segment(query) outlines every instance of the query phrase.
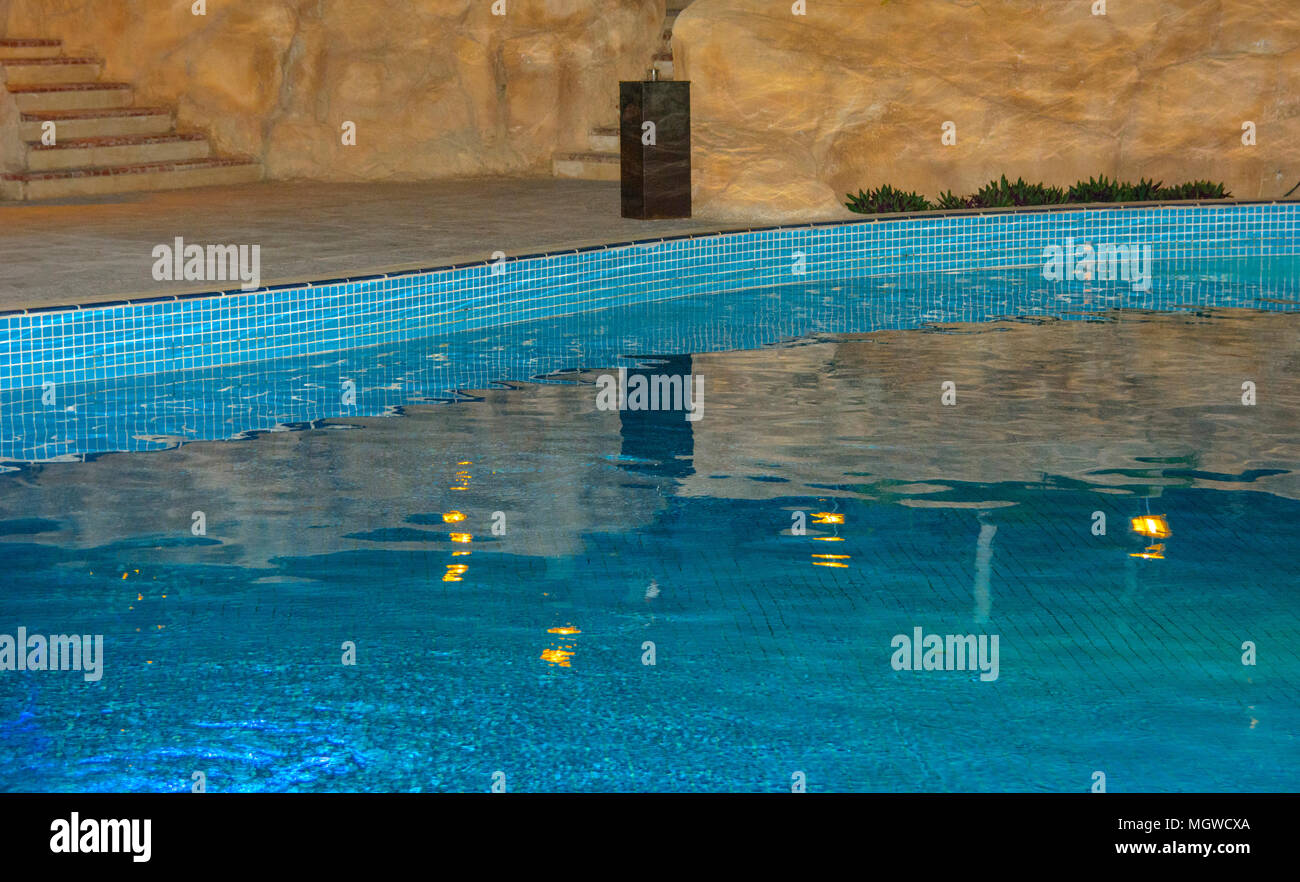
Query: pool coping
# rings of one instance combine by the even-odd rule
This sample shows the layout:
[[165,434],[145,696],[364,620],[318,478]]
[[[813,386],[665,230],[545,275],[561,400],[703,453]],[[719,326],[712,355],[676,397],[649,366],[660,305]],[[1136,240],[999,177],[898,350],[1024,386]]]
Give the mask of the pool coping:
[[71,304],[0,310],[0,317],[77,312],[154,303],[233,297],[278,291],[373,281],[528,260],[680,241],[756,233],[960,217],[1055,214],[1105,210],[1113,211],[1232,206],[1300,204],[1300,198],[1292,199],[1225,199],[1025,206],[888,213],[827,220],[746,226],[654,236],[521,254],[505,254],[504,258],[492,258],[428,266],[394,268],[372,272],[359,276],[283,281],[246,290],[242,288],[171,294],[153,294]]

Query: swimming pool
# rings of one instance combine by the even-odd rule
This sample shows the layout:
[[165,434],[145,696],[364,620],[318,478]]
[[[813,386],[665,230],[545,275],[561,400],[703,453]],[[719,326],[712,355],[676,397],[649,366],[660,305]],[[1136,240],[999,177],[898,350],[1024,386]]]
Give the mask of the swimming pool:
[[[1222,253],[1159,261],[1148,293],[1119,281],[1047,282],[1038,266],[922,267],[907,273],[773,278],[724,293],[697,291],[369,345],[188,369],[62,376],[51,407],[37,384],[0,389],[0,549],[5,633],[104,634],[103,677],[48,671],[0,672],[0,787],[7,790],[189,790],[198,771],[210,790],[666,790],[808,790],[1088,791],[1102,772],[1110,791],[1295,791],[1300,707],[1300,607],[1293,567],[1300,549],[1299,259],[1292,253]],[[701,419],[673,411],[599,410],[596,384],[619,369],[704,378]],[[997,636],[997,666],[908,671],[897,646],[924,635]]]

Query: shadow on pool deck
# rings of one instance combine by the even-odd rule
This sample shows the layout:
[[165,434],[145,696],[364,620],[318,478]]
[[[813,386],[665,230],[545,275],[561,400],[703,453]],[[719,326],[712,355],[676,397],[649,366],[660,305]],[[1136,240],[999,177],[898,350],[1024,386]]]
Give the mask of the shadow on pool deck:
[[556,179],[477,178],[452,181],[361,183],[278,182],[105,197],[90,202],[0,203],[0,310],[72,304],[239,287],[219,282],[158,282],[152,278],[153,248],[182,236],[187,244],[261,245],[261,284],[324,279],[487,259],[498,249],[510,255],[677,233],[747,226],[718,220],[640,221],[620,218],[619,183]]

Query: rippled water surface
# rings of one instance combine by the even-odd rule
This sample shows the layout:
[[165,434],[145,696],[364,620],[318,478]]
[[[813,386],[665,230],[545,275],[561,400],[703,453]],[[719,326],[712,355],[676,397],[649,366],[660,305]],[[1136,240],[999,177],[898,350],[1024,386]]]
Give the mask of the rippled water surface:
[[[1166,276],[1161,311],[1144,309],[1124,287],[1048,286],[1035,273],[908,278],[817,289],[797,286],[685,299],[372,350],[70,388],[56,414],[40,407],[40,393],[8,393],[2,443],[11,459],[0,479],[0,632],[104,634],[104,677],[93,683],[72,672],[0,671],[0,788],[11,790],[186,790],[199,770],[212,790],[487,790],[500,770],[512,790],[785,790],[799,771],[813,790],[1087,790],[1101,770],[1110,790],[1296,790],[1300,699],[1300,385],[1300,315],[1287,282],[1299,274],[1293,260]],[[704,377],[703,417],[597,410],[597,376],[633,366]],[[891,640],[920,626],[925,633],[999,635],[999,672],[894,670]],[[1132,522],[1159,515],[1171,536],[1140,535]],[[344,642],[355,643],[356,665],[343,665]],[[1242,664],[1244,642],[1254,644],[1257,664]]]

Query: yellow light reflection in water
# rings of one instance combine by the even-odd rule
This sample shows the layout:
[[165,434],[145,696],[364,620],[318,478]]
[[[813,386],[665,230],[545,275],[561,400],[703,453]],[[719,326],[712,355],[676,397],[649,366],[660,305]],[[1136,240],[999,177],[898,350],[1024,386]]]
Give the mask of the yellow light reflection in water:
[[[447,564],[447,571],[441,579],[445,582],[461,582],[464,574],[468,569],[468,564]],[[456,483],[449,488],[454,491],[467,491],[469,481],[472,476],[462,468],[456,472],[455,479]],[[458,510],[452,510],[442,514],[443,522],[449,524],[461,523],[467,520],[467,515]],[[467,544],[472,542],[473,537],[471,533],[463,532],[451,532],[448,537],[453,543],[462,544]],[[470,555],[471,551],[452,551],[452,557]],[[471,461],[461,461],[456,464],[462,466],[470,465]]]
[[[552,666],[571,667],[571,660],[575,654],[576,644],[557,642],[542,652],[540,658]],[[580,634],[581,630],[571,624],[547,629],[547,633],[569,636]]]
[[[462,468],[455,473],[454,482],[449,488],[452,491],[463,492],[468,491],[468,485],[472,476],[469,472]],[[444,516],[444,521],[450,523],[464,520],[464,515],[457,511],[453,511]],[[470,461],[462,461],[457,463],[458,466],[466,466],[472,464]]]
[[[837,527],[846,523],[846,517],[844,513],[823,511],[810,512],[811,523],[817,525],[829,525],[833,527]],[[812,565],[817,566],[836,568],[849,568],[849,563],[842,562],[851,559],[850,555],[812,554]],[[846,541],[844,537],[836,535],[810,537],[815,541],[826,542],[841,542]]]
[[1160,560],[1164,559],[1164,553],[1165,548],[1164,544],[1156,544],[1147,547],[1144,552],[1132,553],[1129,555],[1136,558],[1155,560]]
[[559,649],[547,649],[542,652],[540,658],[552,666],[571,667],[571,659],[575,653],[567,649],[561,648]]
[[1131,519],[1131,526],[1133,531],[1146,537],[1162,539],[1170,537],[1172,533],[1167,522],[1165,515],[1145,515]]

